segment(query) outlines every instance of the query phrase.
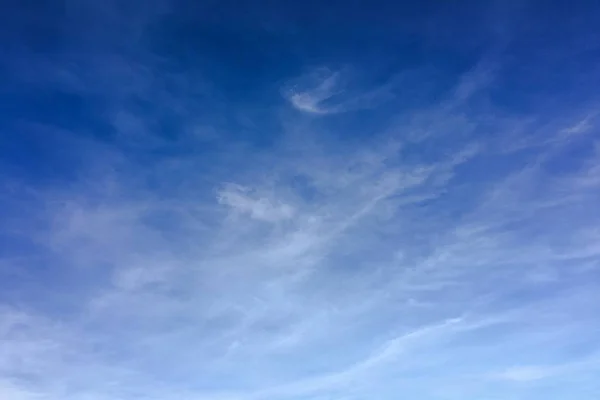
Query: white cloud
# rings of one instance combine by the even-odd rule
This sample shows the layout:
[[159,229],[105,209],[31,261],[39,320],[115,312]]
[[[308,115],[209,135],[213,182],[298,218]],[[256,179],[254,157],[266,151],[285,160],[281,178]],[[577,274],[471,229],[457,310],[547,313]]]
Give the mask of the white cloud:
[[[313,87],[306,90],[299,90],[296,88],[290,89],[286,94],[287,98],[294,107],[299,110],[311,113],[323,114],[333,113],[337,111],[334,108],[330,109],[321,107],[320,104],[324,101],[339,93],[339,84],[340,74],[339,72],[331,73],[327,71],[323,71],[328,75],[324,78]],[[313,77],[311,79],[317,79],[319,78]]]
[[228,184],[223,189],[218,192],[218,199],[219,203],[231,207],[234,212],[248,215],[252,218],[265,221],[272,222],[289,219],[293,217],[295,211],[293,207],[280,201],[270,199],[254,192],[249,188],[234,184]]
[[385,83],[373,89],[362,90],[348,85],[345,81],[349,72],[344,70],[333,72],[326,68],[321,68],[312,73],[296,79],[283,90],[283,96],[294,108],[305,113],[321,115],[336,114],[365,109],[373,108],[395,97],[394,91],[402,80],[397,76]]

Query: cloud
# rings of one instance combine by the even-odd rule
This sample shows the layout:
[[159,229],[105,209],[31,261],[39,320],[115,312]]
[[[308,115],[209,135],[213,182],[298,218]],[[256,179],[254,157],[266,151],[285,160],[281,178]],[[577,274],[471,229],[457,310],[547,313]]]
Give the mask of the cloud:
[[384,84],[371,89],[361,90],[357,87],[353,87],[347,83],[349,72],[342,70],[333,72],[327,68],[321,68],[312,73],[293,80],[284,87],[283,96],[296,110],[311,114],[321,115],[336,114],[365,109],[371,109],[395,97],[394,91],[402,80],[400,76],[395,76]]
[[600,360],[595,352],[575,361],[568,361],[563,363],[544,365],[525,365],[511,366],[500,372],[492,375],[491,378],[520,384],[529,383],[533,383],[546,380],[559,380],[597,369]]
[[290,89],[286,95],[287,98],[294,107],[299,110],[311,113],[324,114],[335,112],[333,109],[329,110],[319,107],[319,103],[330,98],[336,94],[335,88],[339,83],[339,72],[335,73],[331,73],[327,71],[328,76],[316,83],[315,87],[303,91],[299,91],[296,89]]
[[513,367],[509,368],[498,375],[498,378],[510,381],[519,382],[527,382],[534,381],[547,378],[552,376],[554,372],[552,368],[537,366],[521,366],[517,367]]
[[219,203],[230,207],[235,212],[242,214],[247,214],[252,218],[272,222],[293,218],[294,210],[290,205],[279,202],[275,202],[265,197],[261,197],[253,196],[252,191],[248,188],[239,185],[229,184],[218,192],[218,199]]

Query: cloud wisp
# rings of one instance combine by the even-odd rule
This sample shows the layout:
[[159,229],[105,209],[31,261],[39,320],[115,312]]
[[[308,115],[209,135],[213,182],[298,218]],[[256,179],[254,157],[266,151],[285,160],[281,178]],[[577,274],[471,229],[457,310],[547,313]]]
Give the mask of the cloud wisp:
[[373,89],[361,90],[348,84],[348,79],[352,74],[346,70],[332,71],[326,68],[321,68],[297,79],[286,85],[282,92],[283,96],[290,104],[294,108],[299,111],[310,114],[319,115],[337,114],[366,109],[374,108],[387,101],[391,101],[395,97],[394,91],[399,84],[400,78],[394,77],[384,84]]

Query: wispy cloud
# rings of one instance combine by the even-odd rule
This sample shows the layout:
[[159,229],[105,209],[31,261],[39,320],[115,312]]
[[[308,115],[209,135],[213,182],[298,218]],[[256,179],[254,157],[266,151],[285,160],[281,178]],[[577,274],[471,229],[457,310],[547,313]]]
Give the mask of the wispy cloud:
[[234,213],[247,214],[252,218],[273,222],[292,218],[294,213],[293,207],[280,201],[272,200],[265,196],[256,195],[252,193],[251,189],[239,185],[229,184],[218,192],[218,201],[222,204],[231,207]]
[[322,68],[306,75],[292,80],[283,91],[284,98],[296,109],[303,112],[319,115],[336,114],[365,109],[373,108],[395,97],[394,91],[401,80],[399,76],[394,77],[384,84],[373,89],[362,90],[349,84],[347,78],[351,75],[349,71],[343,70],[333,72],[326,68]]
[[511,367],[507,369],[498,375],[498,378],[511,381],[518,382],[525,382],[534,381],[551,377],[554,373],[554,368],[550,367],[540,366],[519,366],[515,367]]
[[333,73],[327,71],[323,71],[328,75],[322,79],[313,76],[311,80],[317,80],[313,84],[314,86],[304,90],[300,90],[296,88],[289,89],[285,95],[292,105],[298,110],[312,113],[325,114],[335,112],[335,109],[320,108],[319,104],[335,95],[337,90],[339,95],[339,72]]

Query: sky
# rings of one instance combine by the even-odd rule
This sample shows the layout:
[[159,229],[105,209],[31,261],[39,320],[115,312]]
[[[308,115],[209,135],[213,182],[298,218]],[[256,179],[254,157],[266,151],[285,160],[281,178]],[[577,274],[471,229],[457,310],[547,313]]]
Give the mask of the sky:
[[0,400],[596,400],[600,398],[600,86],[600,3],[596,1],[439,1],[97,0],[7,1],[0,17]]

